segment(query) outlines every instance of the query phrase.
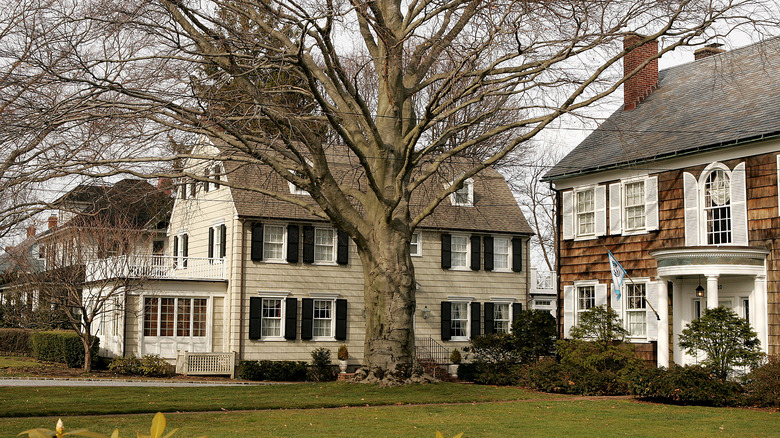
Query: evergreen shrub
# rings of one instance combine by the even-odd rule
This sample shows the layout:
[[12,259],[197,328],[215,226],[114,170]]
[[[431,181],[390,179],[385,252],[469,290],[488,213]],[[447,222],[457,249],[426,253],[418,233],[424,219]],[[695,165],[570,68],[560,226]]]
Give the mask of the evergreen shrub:
[[273,381],[305,381],[307,377],[307,363],[300,361],[272,361],[268,360],[254,361],[243,360],[238,362],[238,378],[244,380],[260,381],[264,380]]
[[767,362],[750,372],[747,376],[745,385],[746,399],[747,403],[754,406],[771,407],[780,407],[780,355],[772,355],[767,358]]
[[[34,333],[31,337],[31,343],[34,357],[39,361],[56,362],[63,363],[70,367],[75,368],[83,366],[84,362],[84,349],[81,339],[77,333],[72,331],[43,331]],[[92,337],[91,350],[93,363],[98,360],[99,337]]]
[[31,345],[30,339],[33,332],[29,330],[13,328],[2,328],[0,331],[0,351],[4,354],[8,354],[24,356],[31,356],[33,352]]
[[709,369],[698,365],[681,366],[673,365],[669,368],[648,368],[635,371],[627,380],[630,393],[641,398],[654,401],[673,404],[699,405],[710,406],[738,406],[744,403],[742,387],[739,383],[721,379]]

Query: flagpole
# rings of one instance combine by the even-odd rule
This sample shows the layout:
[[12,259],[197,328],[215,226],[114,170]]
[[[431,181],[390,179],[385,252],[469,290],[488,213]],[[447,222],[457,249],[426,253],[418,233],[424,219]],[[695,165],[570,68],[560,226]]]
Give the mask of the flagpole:
[[[631,277],[627,272],[625,268],[622,268],[625,275],[636,289],[639,289],[644,299],[646,304],[649,306],[656,316],[658,321],[661,320],[660,316],[656,310],[647,298],[646,293],[641,291]],[[605,245],[602,244],[603,247],[608,250],[608,253],[611,253],[611,250]],[[614,287],[614,282],[613,285]]]

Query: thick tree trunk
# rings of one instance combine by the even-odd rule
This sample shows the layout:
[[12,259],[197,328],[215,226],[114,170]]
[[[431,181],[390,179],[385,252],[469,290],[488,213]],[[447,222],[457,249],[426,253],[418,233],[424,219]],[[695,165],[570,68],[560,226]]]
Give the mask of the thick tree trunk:
[[364,271],[364,294],[366,309],[366,325],[364,359],[367,375],[365,380],[372,382],[379,381],[385,384],[397,384],[405,382],[411,377],[414,354],[414,342],[413,319],[415,308],[415,283],[414,270],[409,252],[409,232],[392,228],[388,225],[375,227],[366,243],[366,248],[358,248]]

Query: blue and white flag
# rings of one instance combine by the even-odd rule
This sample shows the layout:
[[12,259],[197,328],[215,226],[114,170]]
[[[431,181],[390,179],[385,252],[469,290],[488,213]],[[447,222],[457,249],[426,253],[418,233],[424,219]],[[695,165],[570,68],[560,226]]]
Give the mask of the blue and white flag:
[[618,300],[621,298],[621,287],[625,277],[626,271],[616,259],[614,255],[608,249],[608,253],[613,284],[613,289],[615,293]]

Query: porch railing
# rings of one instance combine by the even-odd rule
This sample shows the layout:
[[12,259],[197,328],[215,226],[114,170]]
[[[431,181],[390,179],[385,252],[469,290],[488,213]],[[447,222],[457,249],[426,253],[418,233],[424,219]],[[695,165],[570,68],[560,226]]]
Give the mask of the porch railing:
[[430,337],[415,337],[415,347],[416,361],[419,362],[424,362],[423,361],[436,363],[438,365],[445,365],[449,364],[450,351],[445,347]]
[[87,282],[116,278],[172,279],[213,280],[222,280],[226,278],[225,269],[225,264],[223,259],[193,257],[179,257],[156,255],[121,255],[92,261],[87,264],[86,271],[86,278]]
[[187,375],[230,375],[231,379],[235,377],[235,360],[236,354],[233,352],[221,352],[199,353],[183,352],[179,351],[177,355],[176,366],[177,373]]

